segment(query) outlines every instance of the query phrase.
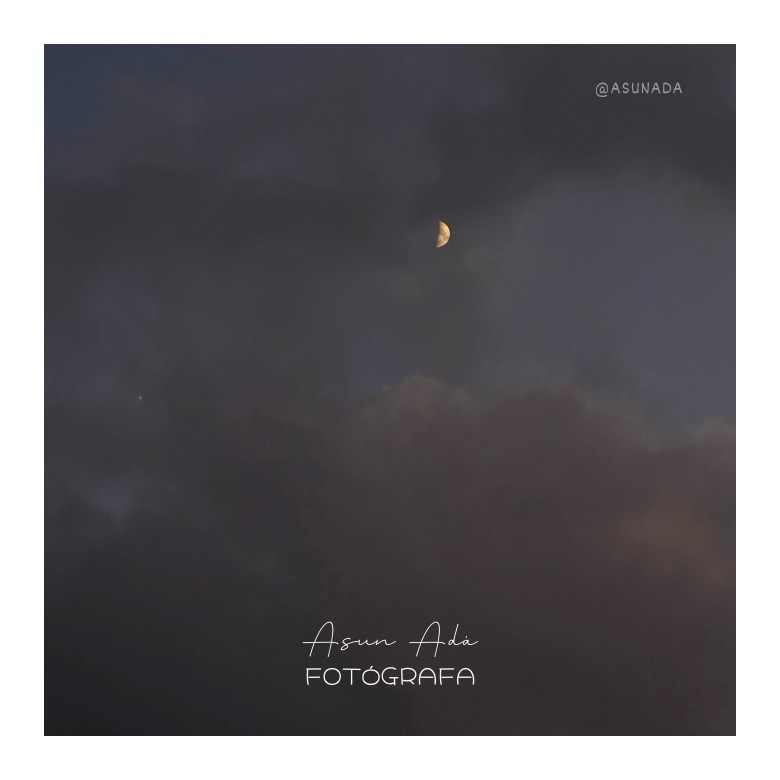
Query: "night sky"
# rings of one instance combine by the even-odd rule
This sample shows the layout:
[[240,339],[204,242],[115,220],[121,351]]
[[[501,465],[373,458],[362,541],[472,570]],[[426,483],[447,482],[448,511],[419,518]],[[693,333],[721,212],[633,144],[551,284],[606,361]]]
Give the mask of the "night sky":
[[[47,46],[45,51],[46,481],[46,733],[51,734],[404,734],[725,735],[734,733],[735,306],[735,48],[731,46],[316,47]],[[340,636],[417,640],[433,619],[480,641],[474,648],[445,648],[435,665],[473,668],[474,687],[306,686],[307,642],[328,619]],[[407,651],[355,647],[333,666],[404,665]],[[595,94],[596,83],[680,82],[682,95]],[[449,244],[435,249],[438,219],[452,228]]]

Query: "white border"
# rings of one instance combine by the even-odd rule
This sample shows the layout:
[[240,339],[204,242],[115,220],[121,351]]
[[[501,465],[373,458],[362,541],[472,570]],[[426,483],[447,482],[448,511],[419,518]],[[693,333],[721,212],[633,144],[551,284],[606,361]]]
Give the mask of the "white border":
[[[192,4],[143,1],[125,6],[96,2],[31,4],[8,20],[2,56],[5,105],[11,107],[4,120],[6,234],[3,321],[6,533],[3,564],[6,628],[5,657],[7,740],[18,752],[5,760],[38,775],[90,777],[232,777],[274,775],[320,777],[490,776],[509,773],[531,778],[560,777],[750,777],[766,775],[774,732],[777,680],[773,609],[779,514],[775,497],[777,424],[772,412],[777,392],[777,308],[776,165],[770,163],[776,141],[774,84],[769,80],[773,43],[746,39],[734,25],[733,8],[722,18],[713,7],[665,1],[631,11],[624,2],[552,5],[544,9],[488,1],[456,14],[452,4],[409,2],[372,6],[359,2],[286,4],[272,9],[268,4],[226,2],[206,7],[196,17]],[[294,738],[188,740],[177,745],[169,739],[136,738],[131,750],[109,738],[49,738],[42,749],[29,742],[42,734],[42,589],[41,585],[43,422],[43,260],[42,216],[43,43],[343,42],[348,43],[504,43],[725,43],[745,40],[739,51],[738,367],[740,600],[739,739],[710,738],[697,749],[689,739],[655,738],[652,745],[634,743],[635,738],[569,738],[567,745],[544,744],[545,737],[488,741],[484,738],[426,738],[389,745],[386,738],[307,738],[305,751]],[[745,25],[768,25],[761,12],[750,16]]]
[[358,0],[346,0],[269,3],[229,0],[213,5],[143,0],[126,7],[93,0],[68,3],[45,3],[46,11],[34,18],[36,37],[48,43],[291,43],[450,43],[522,44],[539,43],[729,43],[734,41],[733,12],[719,14],[717,8],[696,3],[662,0],[636,8],[618,0],[583,3],[569,1],[546,4],[517,4],[499,0],[485,0],[471,5],[415,0],[371,4]]

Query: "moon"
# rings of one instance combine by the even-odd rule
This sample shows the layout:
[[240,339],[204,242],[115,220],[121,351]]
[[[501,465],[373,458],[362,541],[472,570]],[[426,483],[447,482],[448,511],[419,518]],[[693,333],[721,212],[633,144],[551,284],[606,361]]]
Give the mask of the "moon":
[[443,221],[439,221],[438,226],[439,224],[438,235],[436,245],[437,248],[444,246],[449,240],[450,236],[450,230],[447,224]]

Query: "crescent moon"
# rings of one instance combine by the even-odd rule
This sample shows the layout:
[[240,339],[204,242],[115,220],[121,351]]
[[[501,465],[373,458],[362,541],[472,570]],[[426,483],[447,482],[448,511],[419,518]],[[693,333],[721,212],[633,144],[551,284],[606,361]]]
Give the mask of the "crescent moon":
[[438,235],[436,245],[437,248],[444,246],[449,240],[451,233],[449,228],[447,224],[443,221],[439,221],[438,225],[439,225]]

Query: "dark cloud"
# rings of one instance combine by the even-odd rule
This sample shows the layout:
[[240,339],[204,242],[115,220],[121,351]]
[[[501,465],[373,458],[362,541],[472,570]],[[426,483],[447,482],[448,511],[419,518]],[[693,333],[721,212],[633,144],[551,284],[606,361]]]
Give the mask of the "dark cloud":
[[[120,328],[126,341],[168,354],[186,348],[202,354],[215,339],[231,343],[222,355],[253,394],[291,394],[311,372],[311,393],[295,403],[318,404],[323,397],[366,395],[419,370],[477,390],[484,375],[502,392],[518,388],[518,367],[535,363],[547,378],[583,377],[608,389],[636,381],[616,343],[637,328],[621,319],[619,336],[592,329],[592,316],[571,300],[573,268],[607,266],[577,229],[577,215],[600,198],[594,187],[615,191],[614,201],[587,219],[606,219],[622,201],[646,209],[643,219],[607,227],[616,249],[597,247],[624,264],[631,254],[676,233],[681,213],[687,239],[718,235],[717,248],[681,247],[676,239],[657,249],[674,262],[677,274],[697,274],[696,255],[733,244],[733,109],[728,97],[730,47],[393,48],[351,48],[179,53],[163,77],[138,65],[143,55],[133,49],[125,64],[99,64],[110,97],[100,117],[78,133],[62,131],[60,113],[52,110],[47,197],[47,328],[66,342],[52,353],[76,349],[97,330]],[[496,264],[534,269],[531,279],[509,279],[527,312],[543,301],[548,323],[502,321],[495,330],[491,304]],[[682,99],[597,99],[592,88],[596,79],[677,79],[686,85]],[[444,215],[456,231],[445,259],[432,254],[430,234]],[[360,378],[354,363],[381,349],[385,374]],[[524,216],[552,202],[554,223],[523,231]],[[261,361],[268,363],[278,388],[264,386],[240,367]],[[87,319],[97,295],[113,313]],[[634,305],[638,293],[612,278],[624,300]],[[97,163],[62,175],[82,153]],[[63,68],[54,49],[49,56],[51,79]],[[123,300],[130,285],[139,305],[130,311]],[[224,295],[198,296],[205,284],[220,288]],[[208,323],[209,338],[192,330],[197,320]],[[712,307],[702,325],[725,320]],[[722,213],[713,229],[699,215]],[[652,212],[660,203],[671,204],[659,221]],[[733,287],[733,263],[721,276]]]
[[[417,375],[350,418],[334,421],[296,421],[258,409],[226,426],[195,401],[174,407],[167,438],[144,444],[136,433],[115,434],[169,490],[154,513],[135,506],[137,519],[102,541],[76,567],[50,579],[51,729],[262,732],[354,730],[358,733],[413,731],[424,733],[659,734],[726,734],[733,728],[733,578],[734,440],[729,431],[705,431],[697,442],[675,449],[660,447],[640,421],[567,391],[541,390],[484,408],[464,393]],[[358,691],[322,698],[300,686],[305,660],[297,644],[331,618],[350,635],[415,637],[433,618],[455,624],[481,643],[467,653],[480,685],[455,707],[444,692],[384,693],[362,709]],[[78,696],[59,690],[65,685],[88,688]],[[62,523],[66,513],[51,501],[52,514]],[[339,717],[339,727],[317,719]]]
[[[589,174],[603,175],[604,167],[619,166],[635,155],[648,156],[659,162],[669,160],[707,179],[733,197],[735,129],[733,119],[733,79],[726,66],[727,50],[721,47],[697,47],[695,55],[681,47],[555,47],[489,49],[486,57],[492,72],[501,85],[501,98],[477,112],[444,105],[431,118],[427,127],[431,143],[439,156],[442,175],[426,198],[441,198],[456,214],[461,207],[470,213],[477,201],[485,206],[527,193],[552,171],[585,168]],[[679,82],[688,98],[684,105],[612,98],[593,102],[596,83]]]
[[[726,733],[733,727],[734,47],[46,47],[47,729],[53,733]],[[467,698],[356,689],[315,694],[302,688],[301,641],[330,616],[354,635],[408,634],[436,619],[468,625],[481,684]],[[596,82],[680,81],[683,96],[596,98]],[[437,219],[447,219],[454,235],[445,250],[433,249]]]

